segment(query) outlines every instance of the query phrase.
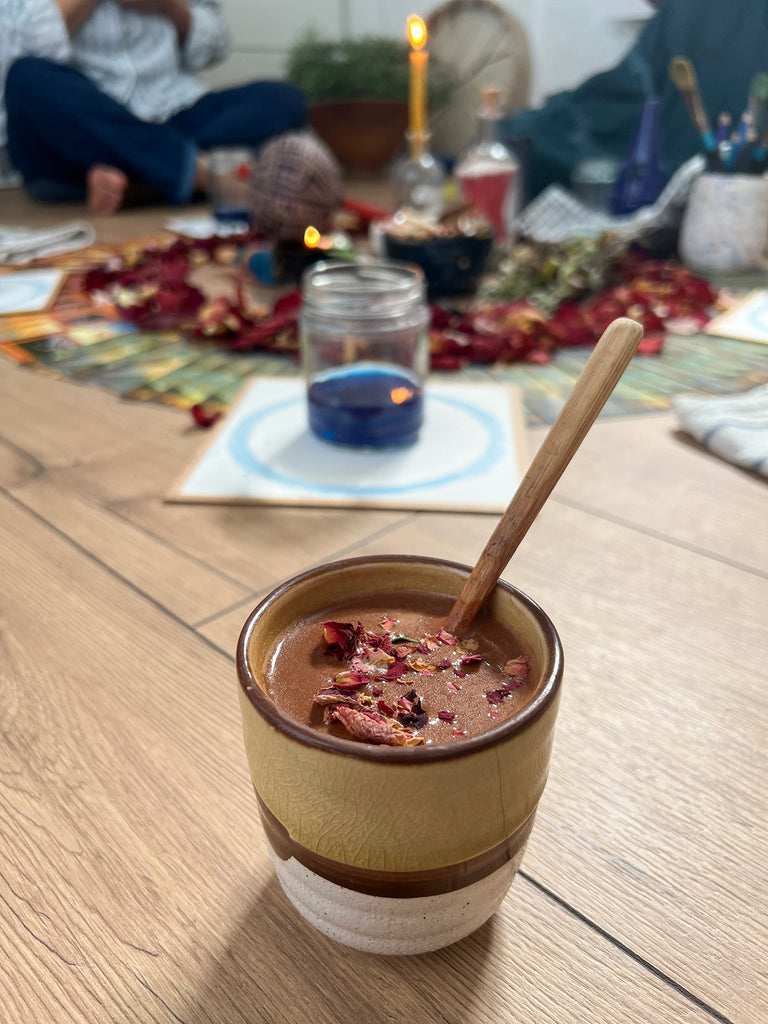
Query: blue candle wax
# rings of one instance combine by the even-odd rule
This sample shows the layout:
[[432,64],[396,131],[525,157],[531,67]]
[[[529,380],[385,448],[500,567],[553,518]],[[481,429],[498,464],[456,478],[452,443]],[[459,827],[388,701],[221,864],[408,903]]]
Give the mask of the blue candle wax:
[[350,446],[382,448],[408,446],[416,441],[423,419],[423,390],[416,378],[401,369],[373,363],[362,363],[333,370],[315,378],[308,390],[309,424],[312,431],[321,439]]

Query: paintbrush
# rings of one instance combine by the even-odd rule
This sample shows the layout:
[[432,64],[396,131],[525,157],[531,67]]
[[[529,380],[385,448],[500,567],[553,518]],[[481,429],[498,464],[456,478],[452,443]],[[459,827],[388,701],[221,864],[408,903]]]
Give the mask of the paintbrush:
[[753,77],[751,81],[747,110],[751,116],[752,122],[758,134],[763,130],[765,117],[768,112],[768,72],[758,72]]
[[767,123],[757,140],[757,144],[752,150],[749,168],[750,172],[760,174],[764,172],[768,166],[768,125]]
[[686,105],[690,117],[700,136],[704,150],[711,168],[718,168],[720,164],[716,140],[711,128],[707,115],[702,102],[698,81],[694,67],[689,58],[682,56],[676,56],[670,61],[669,72],[673,82],[679,91]]

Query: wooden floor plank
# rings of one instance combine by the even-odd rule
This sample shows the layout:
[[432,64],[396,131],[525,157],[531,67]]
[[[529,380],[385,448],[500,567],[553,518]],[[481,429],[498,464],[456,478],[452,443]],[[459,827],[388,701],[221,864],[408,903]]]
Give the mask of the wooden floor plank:
[[314,562],[326,560],[360,542],[407,519],[409,513],[246,506],[176,505],[164,503],[165,495],[205,442],[205,433],[192,426],[191,417],[176,410],[138,403],[120,402],[113,394],[54,380],[0,362],[0,483],[135,583],[189,621],[200,621]]
[[[0,947],[14,968],[0,977],[0,999],[12,1022],[157,1022],[316,1021],[320,1023],[411,1019],[432,1022],[584,1022],[585,1006],[595,1024],[626,1020],[652,1024],[664,1019],[706,1024],[712,1016],[521,879],[498,916],[474,936],[446,951],[406,961],[366,956],[333,944],[302,923],[278,891],[265,851],[245,766],[231,663],[10,499],[0,498],[0,576],[12,582],[15,599],[2,606],[0,785]],[[14,551],[25,553],[23,574]]]
[[[768,574],[768,530],[755,531],[755,524],[765,521],[768,492],[766,480],[723,461],[700,446],[679,431],[675,414],[664,413],[601,419],[600,429],[591,431],[553,494],[555,499],[605,515],[753,569]],[[545,437],[544,429],[531,429],[532,449]]]

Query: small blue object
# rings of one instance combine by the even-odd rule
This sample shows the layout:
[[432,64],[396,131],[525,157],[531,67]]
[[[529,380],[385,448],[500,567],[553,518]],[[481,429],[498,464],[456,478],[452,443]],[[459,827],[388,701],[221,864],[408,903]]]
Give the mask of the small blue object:
[[264,284],[273,285],[278,283],[275,273],[275,267],[274,254],[271,248],[265,247],[257,250],[248,257],[247,265],[249,270],[257,280]]
[[[644,103],[639,126],[633,145],[619,172],[611,197],[611,212],[615,215],[630,214],[643,207],[653,204],[659,196],[667,182],[668,176],[661,160],[660,147],[660,101],[651,98]],[[714,136],[711,143],[714,148]]]
[[309,425],[313,433],[321,439],[348,446],[380,448],[405,447],[416,442],[423,420],[423,390],[420,383],[406,373],[370,363],[336,369],[314,380],[308,389]]

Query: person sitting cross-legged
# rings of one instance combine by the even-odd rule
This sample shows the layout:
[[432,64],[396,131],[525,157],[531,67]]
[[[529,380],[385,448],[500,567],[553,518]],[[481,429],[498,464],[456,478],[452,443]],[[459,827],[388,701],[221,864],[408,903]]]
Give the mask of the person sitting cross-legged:
[[207,191],[209,149],[230,145],[257,147],[269,138],[304,127],[307,115],[304,97],[292,84],[278,81],[259,81],[220,91],[208,90],[195,73],[226,58],[230,43],[219,0],[5,0],[0,6],[0,146],[7,131],[8,152],[29,193],[42,201],[87,201],[95,215],[112,215],[127,201],[134,186],[150,190],[166,201],[184,205],[197,191]]

